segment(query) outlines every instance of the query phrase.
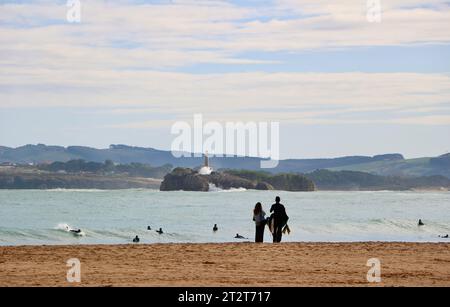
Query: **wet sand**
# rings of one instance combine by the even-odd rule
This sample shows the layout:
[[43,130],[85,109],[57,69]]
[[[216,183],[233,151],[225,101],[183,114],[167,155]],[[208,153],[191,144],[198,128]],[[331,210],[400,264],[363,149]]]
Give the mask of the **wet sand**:
[[[0,286],[195,286],[450,286],[450,243],[294,243],[270,244],[240,243],[208,244],[96,245],[0,247]],[[78,258],[81,262],[81,284],[68,283],[66,279],[67,271],[66,261],[71,258]],[[381,283],[368,283],[366,277],[369,268],[366,264],[369,258],[378,258],[381,262]]]

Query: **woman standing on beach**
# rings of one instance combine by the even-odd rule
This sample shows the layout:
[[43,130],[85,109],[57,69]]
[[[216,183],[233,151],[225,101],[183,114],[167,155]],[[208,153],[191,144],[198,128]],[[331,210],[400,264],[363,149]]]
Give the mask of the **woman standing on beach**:
[[253,220],[255,223],[256,227],[255,242],[263,242],[264,232],[266,222],[266,218],[265,217],[266,213],[263,211],[262,206],[260,202],[258,202],[255,206],[254,210],[253,211]]

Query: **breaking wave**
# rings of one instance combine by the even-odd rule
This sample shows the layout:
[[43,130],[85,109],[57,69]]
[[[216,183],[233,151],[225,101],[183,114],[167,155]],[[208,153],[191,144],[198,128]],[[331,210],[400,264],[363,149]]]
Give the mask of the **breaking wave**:
[[223,189],[211,183],[209,185],[209,192],[240,192],[247,191],[247,189],[243,188],[237,188]]

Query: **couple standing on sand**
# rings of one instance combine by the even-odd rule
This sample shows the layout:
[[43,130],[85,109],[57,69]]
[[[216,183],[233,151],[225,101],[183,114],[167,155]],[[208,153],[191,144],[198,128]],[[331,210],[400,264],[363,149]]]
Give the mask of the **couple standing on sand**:
[[256,203],[253,213],[253,220],[255,223],[256,227],[255,242],[263,242],[264,231],[266,224],[268,224],[273,236],[273,242],[276,243],[281,242],[283,230],[282,228],[286,226],[288,232],[287,222],[289,218],[286,213],[285,207],[280,202],[280,198],[278,195],[275,200],[275,204],[272,205],[270,211],[273,214],[268,218],[265,217],[266,213],[264,211],[260,202]]

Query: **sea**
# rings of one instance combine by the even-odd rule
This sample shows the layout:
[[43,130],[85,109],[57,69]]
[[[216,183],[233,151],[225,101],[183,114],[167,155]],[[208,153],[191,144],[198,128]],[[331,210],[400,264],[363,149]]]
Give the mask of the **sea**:
[[[0,190],[0,245],[129,244],[137,234],[141,243],[192,243],[253,241],[255,228],[252,212],[255,202],[261,202],[267,215],[276,196],[280,196],[290,218],[288,224],[291,232],[283,236],[284,242],[346,242],[369,241],[434,242],[450,242],[450,240],[439,237],[450,233],[450,191],[424,192],[408,191],[404,192],[382,191],[373,192],[345,191],[288,192],[284,191],[226,190],[214,189],[209,192],[166,192],[144,189],[122,190]],[[267,228],[264,241],[269,242],[273,239]],[[81,233],[75,234],[69,229],[81,229]],[[236,234],[240,234],[246,239],[235,239]],[[417,225],[419,219],[423,220],[424,226]],[[218,225],[218,231],[213,231],[214,224]],[[155,232],[162,227],[163,234]]]

